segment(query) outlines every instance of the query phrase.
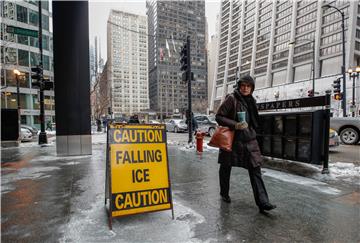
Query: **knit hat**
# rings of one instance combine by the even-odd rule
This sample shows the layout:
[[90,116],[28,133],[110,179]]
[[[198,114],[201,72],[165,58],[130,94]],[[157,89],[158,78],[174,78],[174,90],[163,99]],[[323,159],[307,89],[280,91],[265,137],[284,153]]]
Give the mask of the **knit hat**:
[[255,87],[255,81],[250,75],[246,75],[242,77],[238,80],[237,85],[237,87],[240,87],[240,83],[244,82],[249,83],[252,87],[252,92],[254,91]]

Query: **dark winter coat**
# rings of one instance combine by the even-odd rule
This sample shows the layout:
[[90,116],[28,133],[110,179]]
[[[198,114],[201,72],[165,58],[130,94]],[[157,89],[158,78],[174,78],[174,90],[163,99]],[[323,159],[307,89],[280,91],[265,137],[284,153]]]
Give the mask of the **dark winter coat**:
[[[219,152],[218,163],[225,163],[232,166],[236,166],[245,168],[249,168],[249,166],[256,167],[261,166],[263,161],[258,143],[256,139],[257,118],[253,115],[251,119],[249,109],[256,109],[256,106],[248,107],[248,104],[236,89],[233,94],[227,96],[219,108],[216,115],[216,120],[220,126],[225,126],[235,131],[234,141],[232,147],[232,151],[228,152],[220,149]],[[235,126],[238,121],[236,114],[241,111],[246,111],[246,120],[250,127],[240,130],[235,130]],[[257,115],[257,111],[250,113]],[[255,101],[252,97],[254,105]]]

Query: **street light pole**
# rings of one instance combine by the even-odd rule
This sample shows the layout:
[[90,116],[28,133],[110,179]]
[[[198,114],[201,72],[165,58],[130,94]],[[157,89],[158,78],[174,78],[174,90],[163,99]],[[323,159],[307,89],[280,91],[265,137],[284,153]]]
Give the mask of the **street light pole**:
[[[40,128],[41,128],[38,139],[38,144],[47,144],[47,135],[45,131],[45,113],[44,100],[44,96],[43,81],[44,83],[43,77],[43,73],[41,76],[41,80],[39,80],[41,84],[40,89]],[[38,1],[38,12],[39,24],[38,39],[40,55],[40,61],[39,65],[43,71],[43,57],[42,36],[42,10],[41,1]]]
[[19,70],[15,69],[14,72],[16,78],[17,92],[17,103],[18,119],[18,130],[19,134],[18,138],[19,142],[21,138],[20,133],[21,135],[21,121],[20,108],[21,110],[20,101],[20,94],[19,83],[19,79],[18,77],[20,74]]
[[346,117],[346,78],[345,67],[346,63],[345,48],[345,16],[344,12],[340,10],[336,7],[329,4],[327,4],[321,7],[325,9],[333,8],[338,12],[341,14],[341,18],[342,36],[342,67],[343,85],[342,106],[343,112],[343,117]]
[[312,88],[313,90],[312,95],[315,96],[315,40],[316,39],[312,40],[312,56],[313,60],[312,67]]
[[356,67],[355,70],[351,69],[348,70],[350,81],[352,77],[353,81],[352,88],[352,106],[351,104],[352,117],[355,117],[355,79],[358,78],[359,78],[360,68],[360,67]]

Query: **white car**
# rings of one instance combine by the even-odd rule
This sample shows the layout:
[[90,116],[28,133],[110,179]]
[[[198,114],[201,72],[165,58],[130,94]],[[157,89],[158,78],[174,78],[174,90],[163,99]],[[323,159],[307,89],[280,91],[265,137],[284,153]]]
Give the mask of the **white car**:
[[341,142],[347,145],[354,145],[359,143],[360,141],[360,121],[359,117],[331,117],[330,120],[330,128],[334,130],[339,134]]
[[178,133],[179,132],[183,132],[187,130],[187,123],[186,125],[185,120],[179,119],[171,119],[166,123],[166,127],[167,131],[172,132]]
[[21,128],[20,137],[21,142],[31,141],[33,138],[32,134],[30,130],[25,128]]
[[149,120],[149,124],[161,124],[159,121],[155,120]]

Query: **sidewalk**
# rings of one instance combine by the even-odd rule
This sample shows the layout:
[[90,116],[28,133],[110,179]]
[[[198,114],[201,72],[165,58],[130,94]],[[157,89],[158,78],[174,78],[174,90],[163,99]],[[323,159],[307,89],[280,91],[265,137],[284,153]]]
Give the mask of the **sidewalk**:
[[234,168],[232,172],[230,193],[232,198],[232,204],[223,203],[219,198],[217,151],[208,147],[201,156],[192,149],[169,141],[168,151],[175,219],[172,219],[170,210],[113,219],[113,230],[109,230],[107,216],[104,205],[105,167],[105,134],[95,134],[93,138],[93,156],[56,157],[54,142],[48,147],[32,146],[1,150],[2,156],[1,198],[2,202],[1,235],[2,242],[292,242],[296,241],[309,242],[359,242],[359,197],[360,193],[357,185],[328,184],[318,180],[302,177],[264,168],[264,179],[271,201],[279,207],[268,216],[259,214],[253,198],[247,171],[239,168]]

